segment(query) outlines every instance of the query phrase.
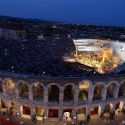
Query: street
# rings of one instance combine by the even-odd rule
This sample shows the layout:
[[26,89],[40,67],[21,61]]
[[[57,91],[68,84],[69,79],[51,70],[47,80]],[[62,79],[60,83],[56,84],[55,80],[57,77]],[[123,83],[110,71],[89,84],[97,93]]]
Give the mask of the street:
[[[60,121],[53,122],[47,121],[44,123],[41,121],[37,121],[37,123],[35,124],[29,119],[26,119],[19,117],[18,118],[14,116],[9,117],[5,116],[2,115],[4,114],[0,114],[1,119],[2,118],[7,118],[5,119],[9,118],[12,122],[13,121],[19,125],[22,125],[20,124],[24,125],[66,125],[64,122]],[[112,120],[103,120],[99,118],[95,119],[91,119],[89,123],[86,124],[89,125],[125,125],[121,123],[123,122],[121,121],[125,120],[125,115],[121,114],[118,116],[114,118],[116,119]]]

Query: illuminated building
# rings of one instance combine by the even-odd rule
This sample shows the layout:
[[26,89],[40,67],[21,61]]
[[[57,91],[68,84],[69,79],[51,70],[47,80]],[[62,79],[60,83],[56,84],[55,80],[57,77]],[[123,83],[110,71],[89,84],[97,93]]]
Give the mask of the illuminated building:
[[10,28],[0,28],[0,37],[2,37],[8,40],[22,40],[26,38],[26,31],[24,30],[19,29],[15,28],[16,29],[12,28],[14,29]]

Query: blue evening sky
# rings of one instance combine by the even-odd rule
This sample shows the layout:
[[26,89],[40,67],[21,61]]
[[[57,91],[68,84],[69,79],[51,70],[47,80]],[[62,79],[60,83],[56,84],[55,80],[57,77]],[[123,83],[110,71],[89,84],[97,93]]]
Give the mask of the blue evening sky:
[[31,18],[35,18],[49,20],[60,21],[71,22],[87,24],[107,25],[121,26],[125,26],[125,0],[0,0],[0,15],[5,15],[18,17]]

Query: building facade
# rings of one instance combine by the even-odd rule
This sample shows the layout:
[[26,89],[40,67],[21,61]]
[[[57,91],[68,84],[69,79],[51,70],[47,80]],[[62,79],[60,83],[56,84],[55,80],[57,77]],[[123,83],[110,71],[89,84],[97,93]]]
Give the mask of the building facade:
[[103,113],[107,111],[114,111],[117,113],[121,111],[125,108],[125,75],[117,76],[106,76],[84,77],[48,77],[39,77],[35,76],[23,75],[12,73],[1,72],[0,75],[0,110],[1,112],[5,111],[9,109],[13,110],[13,114],[17,114],[18,113],[23,117],[27,118],[31,118],[31,116],[35,114],[37,116],[38,120],[43,120],[41,119],[46,118],[49,120],[58,120],[63,119],[65,115],[70,118],[76,118],[77,116],[77,120],[79,120],[85,118],[89,115],[92,118],[97,118]]
[[16,29],[12,29],[0,28],[0,37],[2,37],[9,40],[9,39],[14,40],[21,40],[26,38],[26,31],[24,30]]

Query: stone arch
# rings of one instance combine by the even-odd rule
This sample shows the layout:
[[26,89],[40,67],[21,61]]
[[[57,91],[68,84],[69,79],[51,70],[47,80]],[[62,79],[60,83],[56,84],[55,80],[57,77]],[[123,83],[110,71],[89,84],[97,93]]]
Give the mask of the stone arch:
[[125,82],[125,79],[123,79],[122,81],[121,79],[120,85]]
[[91,84],[89,80],[83,80],[83,81],[79,83],[79,93],[78,100],[81,101],[85,101],[89,98],[88,97],[89,90],[92,85],[92,82]]
[[64,101],[69,101],[74,100],[75,87],[77,87],[72,83],[67,83],[64,87]]
[[8,77],[4,79],[3,80],[3,84],[7,85],[6,84],[6,81],[11,80],[13,81],[12,78]]
[[64,86],[64,87],[68,85],[72,85],[74,87],[78,87],[73,83],[66,83]]
[[10,96],[14,96],[15,94],[15,85],[14,81],[10,78],[6,78],[3,82],[6,88],[6,94],[8,94]]
[[125,80],[122,80],[121,84],[120,84],[118,96],[121,97],[121,96],[125,96]]
[[41,107],[37,107],[37,105],[34,109],[35,114],[38,120],[41,120],[41,116],[43,118],[45,115],[45,109]]
[[105,87],[107,87],[105,83],[105,82],[100,81],[98,82],[94,85],[94,89],[96,85],[100,85],[101,84]]
[[107,88],[110,84],[114,83],[116,86],[120,86],[119,85],[118,81],[111,81],[107,84]]
[[60,89],[61,87],[56,83],[52,83],[47,86],[48,88],[48,101],[51,102],[49,101],[59,102],[59,97]]
[[18,87],[20,83],[23,83],[27,84],[28,88],[31,86],[24,80],[18,80],[16,84]]
[[34,84],[33,82],[31,86],[32,88],[33,99],[37,100],[41,99],[40,100],[42,99],[43,101],[44,95],[44,86],[38,82],[34,82]]
[[79,87],[80,85],[80,84],[85,82],[89,83],[89,88],[93,86],[92,82],[89,80],[85,79],[79,82]]
[[22,98],[27,98],[25,99],[29,98],[29,87],[28,83],[22,80],[21,80],[17,82],[19,91],[19,96]]
[[40,84],[45,90],[45,87],[43,83],[39,82],[32,82],[31,84],[31,88],[32,88],[34,84]]
[[93,99],[94,100],[102,100],[103,92],[103,91],[105,87],[106,86],[104,82],[99,82],[94,85]]
[[110,98],[114,98],[115,96],[116,90],[119,86],[119,83],[116,81],[112,81],[108,83],[107,86],[107,96],[105,97]]
[[47,88],[52,85],[55,85],[59,87],[60,90],[61,88],[61,86],[57,83],[51,83],[47,85]]

